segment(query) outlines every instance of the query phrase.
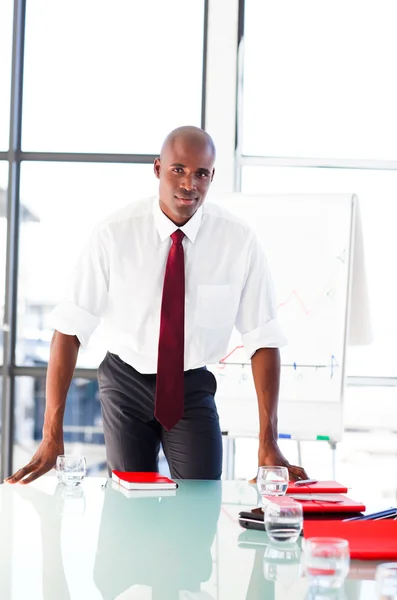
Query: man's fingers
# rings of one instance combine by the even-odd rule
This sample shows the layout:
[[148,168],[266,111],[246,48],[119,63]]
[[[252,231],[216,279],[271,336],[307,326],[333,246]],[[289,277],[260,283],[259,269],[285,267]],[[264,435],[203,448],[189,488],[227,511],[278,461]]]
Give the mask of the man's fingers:
[[33,472],[19,483],[24,484],[22,485],[28,484],[35,480],[46,473],[49,469],[47,466],[45,466],[38,469]]
[[31,463],[20,469],[15,473],[11,476],[5,479],[5,482],[10,483],[16,483],[23,479],[27,474],[31,473],[34,468],[36,463]]
[[290,474],[294,478],[293,480],[305,479],[309,479],[309,477],[304,469],[301,467],[291,465],[291,466],[288,467]]
[[256,477],[250,480],[248,480],[248,483],[251,484],[256,484],[257,480]]

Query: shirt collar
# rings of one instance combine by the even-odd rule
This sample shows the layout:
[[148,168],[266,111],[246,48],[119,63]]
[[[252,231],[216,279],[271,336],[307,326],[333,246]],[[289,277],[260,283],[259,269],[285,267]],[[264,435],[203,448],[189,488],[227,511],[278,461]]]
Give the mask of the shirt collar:
[[156,227],[160,237],[161,241],[163,241],[169,237],[179,228],[191,242],[194,243],[200,227],[202,219],[202,214],[203,210],[201,205],[188,222],[184,226],[179,227],[172,222],[162,211],[159,205],[159,198],[156,196],[153,206],[153,213]]

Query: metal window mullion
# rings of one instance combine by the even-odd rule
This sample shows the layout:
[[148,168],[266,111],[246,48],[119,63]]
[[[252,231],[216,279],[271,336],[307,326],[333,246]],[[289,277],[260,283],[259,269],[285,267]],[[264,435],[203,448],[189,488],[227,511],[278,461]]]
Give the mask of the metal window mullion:
[[22,161],[49,162],[74,162],[107,163],[152,164],[158,155],[156,154],[129,154],[107,153],[90,153],[68,152],[26,152],[21,151],[18,158]]
[[316,167],[323,168],[348,169],[383,170],[397,170],[397,161],[389,160],[348,159],[323,158],[305,157],[283,157],[261,156],[251,156],[239,154],[236,158],[238,166],[242,167],[249,166],[293,167],[310,168]]
[[205,130],[206,118],[206,99],[207,77],[207,66],[208,44],[208,29],[209,7],[209,0],[204,0],[204,12],[203,35],[203,51],[202,74],[202,83],[201,106],[201,128]]
[[[348,376],[346,378],[346,382],[349,387],[397,387],[397,376]],[[45,377],[47,372],[47,366],[22,366],[14,366],[13,372],[16,377]],[[80,378],[90,380],[97,380],[97,369],[93,368],[77,367],[74,372],[73,378]]]
[[18,264],[19,218],[20,164],[22,113],[23,70],[24,58],[24,39],[26,8],[26,0],[14,0],[12,64],[10,114],[10,140],[8,156],[9,160],[8,194],[7,209],[7,238],[5,288],[4,322],[3,327],[4,353],[2,374],[3,378],[2,386],[3,390],[1,411],[2,418],[0,469],[0,480],[12,473],[12,468],[14,433],[15,379],[14,373],[16,340]]
[[235,152],[234,175],[234,192],[241,192],[242,176],[242,166],[241,162],[242,158],[243,130],[243,88],[244,66],[244,42],[245,20],[245,0],[238,0],[238,19],[237,46],[236,50],[237,54],[236,95],[235,131]]
[[[37,378],[41,377],[45,378],[47,374],[47,366],[15,366],[13,370],[15,377],[32,377]],[[78,378],[90,380],[97,380],[97,368],[85,368],[77,367],[72,375],[74,379]]]

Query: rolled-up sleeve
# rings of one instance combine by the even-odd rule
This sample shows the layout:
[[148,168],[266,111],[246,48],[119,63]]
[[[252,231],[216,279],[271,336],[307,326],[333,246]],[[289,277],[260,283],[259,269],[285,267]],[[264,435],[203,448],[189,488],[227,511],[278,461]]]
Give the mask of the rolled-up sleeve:
[[75,335],[79,340],[82,347],[87,345],[92,334],[99,324],[106,310],[108,302],[109,280],[109,251],[105,229],[96,229],[92,233],[77,262],[65,287],[64,292],[59,302],[51,314],[51,325],[60,332],[69,335]]
[[247,268],[247,273],[236,319],[236,328],[241,333],[244,346],[247,353],[251,358],[258,348],[278,348],[285,345],[287,341],[277,320],[277,307],[273,283],[263,251],[256,237],[252,237]]

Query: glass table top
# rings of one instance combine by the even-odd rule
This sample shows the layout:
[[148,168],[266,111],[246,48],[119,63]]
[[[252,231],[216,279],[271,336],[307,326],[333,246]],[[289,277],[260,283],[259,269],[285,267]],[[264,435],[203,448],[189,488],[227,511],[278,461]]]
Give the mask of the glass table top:
[[238,513],[258,505],[257,488],[244,482],[181,481],[176,492],[148,497],[145,492],[123,493],[111,480],[103,490],[104,478],[87,477],[81,486],[68,487],[58,483],[54,476],[46,476],[28,486],[1,484],[0,492],[0,597],[5,600],[35,599],[56,600],[138,599],[169,600],[238,600],[242,599],[297,600],[368,600],[376,598],[374,576],[377,563],[353,561],[343,588],[325,596],[310,589],[302,573],[300,540],[294,545],[281,548],[270,543],[265,532],[244,530],[238,523]]

